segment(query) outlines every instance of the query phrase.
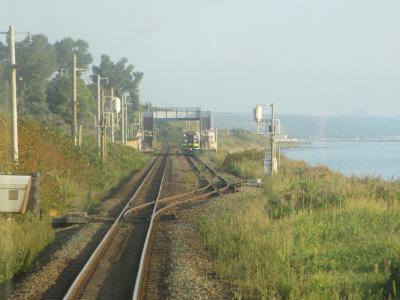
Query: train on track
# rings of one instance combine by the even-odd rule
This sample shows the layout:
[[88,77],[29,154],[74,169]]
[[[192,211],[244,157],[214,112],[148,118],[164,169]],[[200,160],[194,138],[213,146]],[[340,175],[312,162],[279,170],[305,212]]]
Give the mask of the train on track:
[[183,132],[183,136],[182,149],[183,153],[192,153],[200,151],[201,147],[200,142],[200,133],[196,131],[185,131]]

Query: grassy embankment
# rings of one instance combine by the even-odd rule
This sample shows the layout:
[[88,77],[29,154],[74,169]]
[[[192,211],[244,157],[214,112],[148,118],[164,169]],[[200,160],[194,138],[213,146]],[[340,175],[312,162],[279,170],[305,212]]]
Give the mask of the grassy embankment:
[[267,139],[265,135],[261,135],[250,132],[240,129],[236,129],[228,131],[224,130],[219,130],[218,135],[219,138],[218,143],[219,149],[223,151],[228,153],[242,151],[256,148],[260,149],[261,148],[265,148],[267,145]]
[[15,273],[27,270],[35,259],[40,250],[53,240],[54,234],[50,224],[50,216],[61,214],[68,210],[78,211],[87,210],[99,201],[111,187],[115,185],[132,172],[140,168],[146,160],[144,156],[130,148],[120,145],[108,145],[108,161],[103,164],[97,154],[95,141],[90,138],[85,138],[81,149],[73,148],[72,139],[60,131],[51,130],[43,125],[33,121],[21,120],[19,128],[20,156],[20,164],[16,167],[10,162],[10,132],[9,123],[1,118],[0,123],[0,172],[7,172],[30,173],[34,171],[41,173],[40,199],[44,217],[40,220],[31,215],[15,216],[10,221],[6,215],[0,216],[0,283],[12,277]]
[[[212,257],[215,268],[221,278],[234,288],[237,298],[290,299],[363,299],[399,298],[400,289],[400,181],[388,182],[378,178],[347,178],[324,167],[311,167],[302,162],[283,159],[279,175],[265,179],[264,189],[257,191],[250,191],[226,197],[221,207],[199,221],[199,232]],[[219,166],[225,170],[244,177],[249,176],[257,177],[262,171],[262,152],[254,150],[249,152],[228,154]],[[242,165],[251,167],[242,169]]]
[[[269,141],[266,136],[238,129],[229,131],[229,134],[224,130],[219,131],[219,138],[218,143],[219,151],[216,153],[210,152],[206,152],[201,155],[215,165],[219,170],[244,179],[254,179],[263,177],[263,171],[260,165],[260,160],[262,160],[264,156],[264,151],[260,151],[269,147]],[[300,143],[296,142],[282,142],[277,144],[279,148],[288,148],[295,147]]]
[[[258,164],[255,160],[261,159],[263,156],[261,149],[268,147],[267,139],[265,136],[252,133],[239,129],[237,130],[230,130],[229,135],[227,130],[220,130],[218,133],[218,152],[203,152],[201,156],[212,163],[218,171],[230,173],[232,175],[246,179],[262,178],[262,169],[260,169]],[[244,155],[248,158],[245,163],[243,159]],[[257,157],[251,157],[255,155]]]

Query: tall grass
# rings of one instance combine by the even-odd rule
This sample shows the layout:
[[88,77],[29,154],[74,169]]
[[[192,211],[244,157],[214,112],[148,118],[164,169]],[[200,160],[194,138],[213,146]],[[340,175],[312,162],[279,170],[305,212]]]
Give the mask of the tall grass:
[[15,216],[11,219],[5,216],[0,216],[0,283],[11,278],[15,273],[20,272],[27,271],[35,260],[37,255],[54,237],[54,233],[49,225],[50,221],[48,218],[41,220],[29,214],[22,216]]
[[252,149],[248,150],[227,154],[222,163],[222,168],[227,172],[239,177],[246,179],[250,179],[261,178],[263,175],[263,170],[260,164],[264,157],[264,152],[260,150]]
[[399,298],[400,278],[400,181],[387,182],[379,178],[348,178],[323,167],[309,167],[303,162],[284,160],[279,175],[265,179],[265,188],[256,192],[252,191],[226,197],[220,205],[210,210],[210,214],[200,219],[198,224],[199,232],[213,259],[214,266],[220,277],[232,286],[238,299],[366,299]]

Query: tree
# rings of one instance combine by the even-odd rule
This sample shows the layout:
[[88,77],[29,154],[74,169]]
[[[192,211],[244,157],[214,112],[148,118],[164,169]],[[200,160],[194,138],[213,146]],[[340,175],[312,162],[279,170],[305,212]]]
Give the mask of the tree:
[[9,81],[7,77],[7,74],[9,78],[10,73],[8,70],[8,72],[6,71],[10,68],[6,68],[3,64],[0,64],[0,114],[3,112],[7,113],[10,111],[11,105],[11,91]]
[[[72,110],[71,106],[72,100],[72,79],[70,75],[66,74],[58,74],[49,82],[47,92],[47,99],[51,112],[58,115],[67,123],[72,124]],[[92,92],[83,80],[78,77],[77,79],[78,109],[78,119],[86,124],[85,126],[94,124],[94,119],[96,108],[96,101]]]
[[72,58],[74,51],[77,56],[77,65],[81,68],[88,68],[91,63],[92,63],[93,59],[92,55],[89,52],[89,44],[85,41],[81,39],[75,40],[69,37],[56,42],[55,42],[54,46],[56,53],[57,58],[57,62],[60,67],[65,68],[72,69]]
[[49,110],[46,101],[46,93],[48,80],[56,72],[56,56],[53,45],[49,43],[47,38],[43,35],[39,34],[33,36],[31,44],[26,40],[16,44],[17,66],[19,112],[23,114],[36,116],[38,118],[44,120],[48,120],[49,116]]
[[133,110],[137,110],[139,107],[139,85],[143,77],[143,73],[136,71],[133,65],[129,64],[127,58],[121,58],[117,63],[113,63],[110,58],[110,57],[106,55],[101,55],[101,61],[99,66],[93,66],[92,71],[93,72],[92,79],[94,83],[97,81],[97,75],[104,77],[108,77],[108,84],[105,86],[109,89],[113,87],[116,95],[121,97],[123,93],[129,93],[131,100],[131,106]]
[[[57,63],[60,68],[59,73],[49,82],[47,92],[47,100],[50,110],[54,113],[60,115],[65,122],[72,123],[71,112],[72,90],[72,64],[73,52],[75,51],[77,58],[77,64],[79,68],[88,68],[93,59],[91,54],[88,51],[89,45],[86,41],[79,39],[75,41],[71,38],[64,38],[54,44],[57,59]],[[96,103],[93,94],[81,78],[81,72],[78,72],[77,77],[78,103],[78,119],[83,120],[87,123],[92,124]]]
[[71,101],[72,97],[71,88],[71,80],[70,76],[65,76],[58,74],[49,82],[47,90],[47,101],[50,109],[53,113],[61,116],[66,122],[71,123]]

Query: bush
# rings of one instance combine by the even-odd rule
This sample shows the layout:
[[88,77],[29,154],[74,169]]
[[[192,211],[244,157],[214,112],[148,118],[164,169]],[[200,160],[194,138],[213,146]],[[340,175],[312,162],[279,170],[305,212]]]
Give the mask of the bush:
[[[20,145],[20,163],[16,167],[9,159],[10,150],[9,137],[1,139],[0,156],[0,171],[5,172],[26,173],[37,172],[41,173],[40,192],[40,202],[44,215],[60,215],[67,211],[88,210],[100,201],[110,188],[121,182],[123,178],[142,167],[146,160],[144,155],[127,146],[115,144],[108,145],[108,160],[103,163],[97,152],[95,140],[90,137],[85,137],[82,147],[74,147],[71,137],[64,134],[61,130],[50,128],[35,121],[20,119],[19,129]],[[53,234],[49,220],[39,221],[28,214],[24,216],[14,216],[12,224],[0,216],[0,233],[2,237],[0,241],[0,282],[11,277],[15,273],[25,271],[29,268],[37,255],[44,246],[52,240]],[[10,132],[9,123],[4,120],[0,123],[0,132]]]
[[228,195],[225,201],[230,203],[218,209],[213,209],[210,214],[200,219],[198,224],[199,232],[213,259],[213,264],[220,277],[234,287],[237,299],[259,298],[268,299],[347,299],[351,298],[360,299],[370,298],[377,299],[386,298],[390,295],[394,298],[399,287],[400,265],[400,209],[389,210],[385,208],[361,208],[349,207],[342,209],[327,208],[316,210],[302,210],[277,219],[270,219],[263,209],[266,199],[262,193]]
[[31,215],[29,214],[22,216],[14,216],[10,219],[0,215],[0,283],[11,278],[15,273],[20,272],[27,271],[35,260],[38,253],[49,243],[53,240],[54,234],[50,224],[50,219],[46,219],[42,221]]
[[[215,269],[221,278],[234,288],[237,299],[370,299],[397,298],[400,285],[400,182],[368,177],[363,178],[346,177],[334,172],[323,166],[311,167],[302,162],[283,159],[279,174],[265,178],[264,188],[256,192],[248,191],[244,193],[226,196],[217,207],[210,208],[210,213],[199,220],[198,229],[204,243],[209,250]],[[225,160],[227,166],[235,166],[242,157],[258,157],[252,154],[236,154]]]
[[222,167],[224,171],[244,179],[248,179],[261,178],[263,174],[263,167],[262,163],[264,156],[264,152],[260,150],[253,149],[244,151],[227,154],[224,159],[222,163]]

